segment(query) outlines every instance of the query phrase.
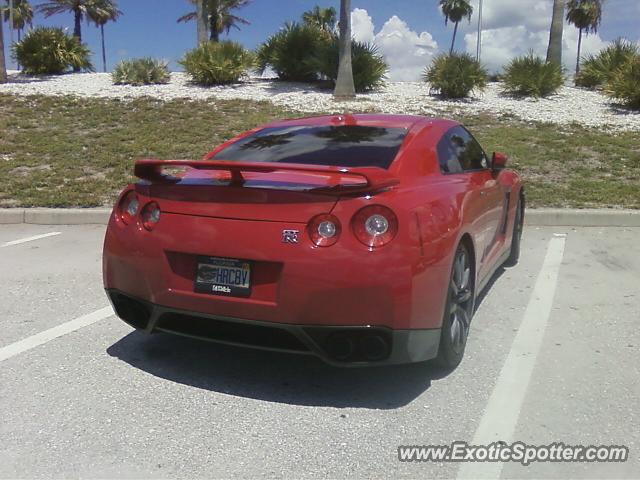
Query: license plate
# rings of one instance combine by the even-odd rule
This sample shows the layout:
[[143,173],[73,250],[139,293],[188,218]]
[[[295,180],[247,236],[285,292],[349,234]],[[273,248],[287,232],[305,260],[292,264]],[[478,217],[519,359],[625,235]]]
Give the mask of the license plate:
[[251,266],[249,261],[233,259],[213,257],[198,257],[195,282],[195,291],[199,293],[204,293],[229,296],[248,297],[251,291]]

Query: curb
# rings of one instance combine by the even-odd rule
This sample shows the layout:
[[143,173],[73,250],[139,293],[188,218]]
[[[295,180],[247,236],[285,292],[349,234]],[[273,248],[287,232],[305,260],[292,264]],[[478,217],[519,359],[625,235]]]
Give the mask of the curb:
[[[610,210],[586,209],[582,210],[566,209],[529,209],[525,215],[525,223],[529,226],[562,226],[585,227],[640,227],[640,210]],[[26,209],[0,209],[0,224],[28,224],[51,225],[106,225],[112,209],[98,208],[85,208],[68,209],[46,208],[28,208]]]
[[27,224],[50,225],[88,225],[92,224],[103,225],[107,224],[112,209],[92,208],[63,209],[61,208],[28,208],[26,209],[0,209],[0,224],[18,224],[22,223]]
[[531,226],[559,226],[582,227],[640,227],[640,210],[586,209],[577,210],[575,209],[530,209],[525,212],[525,224]]

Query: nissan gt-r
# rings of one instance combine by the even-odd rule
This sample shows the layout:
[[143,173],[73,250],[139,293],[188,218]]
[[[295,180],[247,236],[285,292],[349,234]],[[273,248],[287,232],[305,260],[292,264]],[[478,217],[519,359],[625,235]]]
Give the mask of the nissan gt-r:
[[314,355],[333,365],[346,366],[401,364],[434,360],[446,368],[455,368],[462,359],[478,294],[502,264],[514,265],[518,260],[526,199],[519,175],[506,168],[507,157],[499,152],[488,156],[469,130],[455,121],[417,116],[381,115],[335,115],[273,122],[237,136],[197,160],[140,160],[133,168],[138,181],[122,190],[110,218],[104,245],[103,268],[105,289],[118,316],[135,328],[149,332],[165,332],[236,345]]

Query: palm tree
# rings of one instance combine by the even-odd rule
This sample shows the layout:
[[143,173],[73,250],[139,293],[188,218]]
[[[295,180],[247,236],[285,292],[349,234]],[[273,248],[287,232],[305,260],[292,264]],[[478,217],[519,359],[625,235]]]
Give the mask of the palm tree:
[[355,97],[355,89],[352,66],[352,58],[351,13],[351,0],[341,0],[339,28],[339,65],[337,78],[334,93],[334,97],[338,99],[346,99]]
[[[218,42],[221,33],[227,33],[233,28],[240,29],[239,24],[248,25],[250,22],[243,18],[233,14],[232,11],[236,9],[241,8],[249,4],[251,0],[203,0],[203,8],[205,16],[208,18],[208,27],[211,41]],[[197,20],[199,12],[195,11],[186,14],[177,19],[178,23]],[[198,0],[188,0],[193,4],[197,4]]]
[[454,22],[455,26],[450,50],[450,54],[453,53],[459,22],[466,17],[470,23],[473,9],[468,0],[440,0],[440,6],[445,17],[445,26],[450,21]]
[[579,29],[579,33],[577,53],[576,76],[579,75],[582,38],[583,31],[587,34],[592,33],[596,33],[602,19],[602,0],[569,0],[567,4],[567,12],[566,19]]
[[219,42],[219,37],[222,32],[228,34],[232,28],[240,30],[239,24],[248,25],[251,23],[243,18],[232,14],[231,11],[235,9],[241,8],[249,4],[251,0],[208,0],[207,5],[207,12],[209,16],[210,41]]
[[562,64],[562,42],[564,22],[564,12],[566,0],[554,0],[553,11],[547,55],[546,61],[561,66]]
[[105,24],[111,21],[116,21],[118,17],[122,15],[122,12],[118,10],[116,0],[96,0],[96,7],[88,11],[87,13],[89,20],[93,22],[96,26],[100,28],[101,34],[101,41],[103,65],[103,71],[107,72],[106,61],[106,53],[104,28]]
[[313,9],[303,13],[302,18],[304,23],[308,25],[317,27],[326,32],[330,33],[334,32],[337,21],[337,15],[336,11],[333,7],[323,8],[316,5]]
[[[29,0],[13,0],[13,24],[8,27],[17,30],[19,42],[21,39],[21,34],[26,25],[32,26],[33,17],[34,13],[32,8],[28,1]],[[5,22],[10,22],[11,14],[9,6],[2,9]]]
[[37,10],[43,13],[46,18],[58,14],[70,12],[74,14],[74,35],[81,43],[82,39],[81,24],[84,18],[91,18],[91,14],[95,11],[99,2],[95,0],[52,0],[37,6]]
[[0,83],[5,83],[7,80],[7,75],[5,59],[4,50],[3,22],[0,20]]

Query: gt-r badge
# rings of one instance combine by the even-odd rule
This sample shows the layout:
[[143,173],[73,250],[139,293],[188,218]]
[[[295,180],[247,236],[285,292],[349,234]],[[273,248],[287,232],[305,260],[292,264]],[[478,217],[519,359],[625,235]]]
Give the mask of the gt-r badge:
[[301,233],[297,230],[283,230],[282,235],[282,242],[284,243],[288,243],[295,244],[299,243],[299,233]]

